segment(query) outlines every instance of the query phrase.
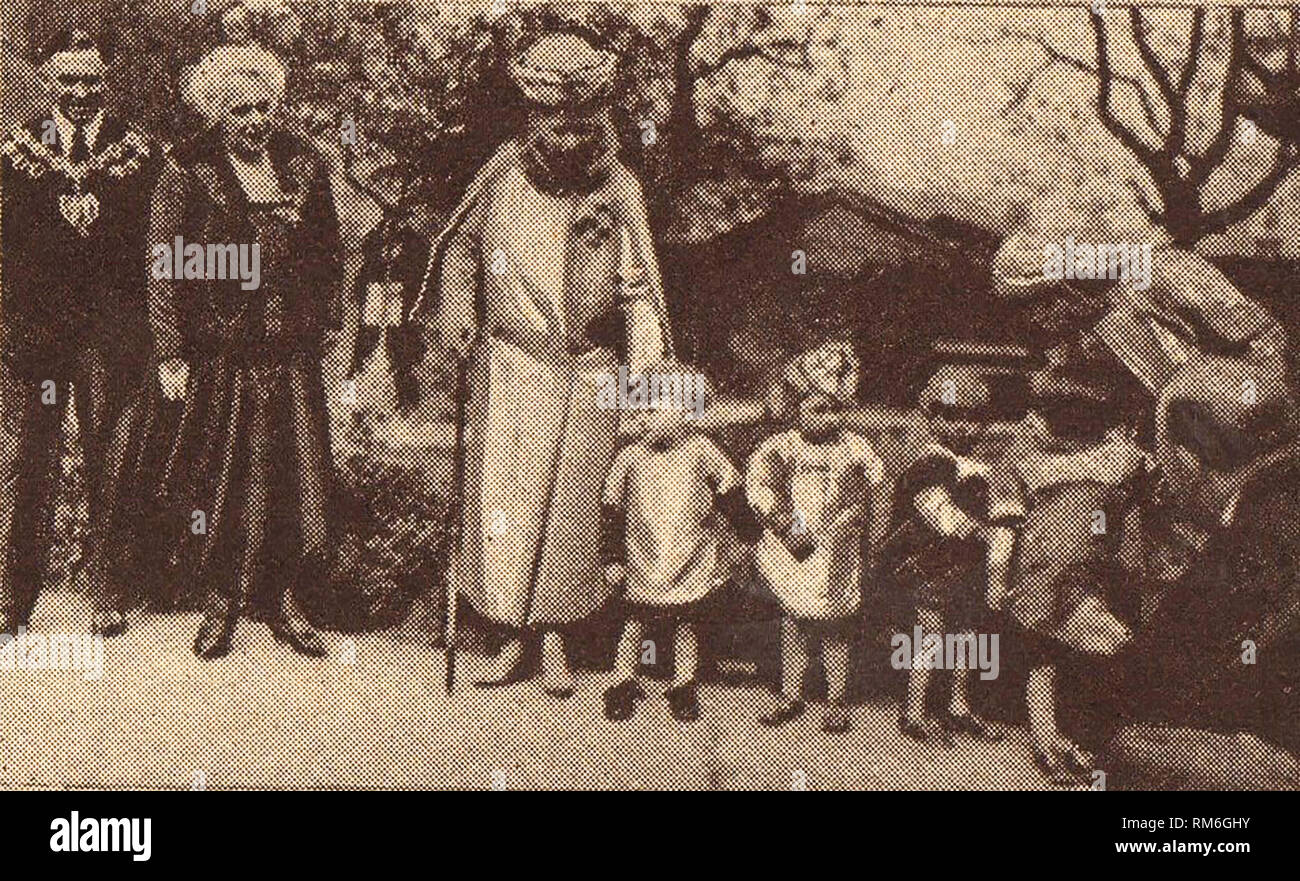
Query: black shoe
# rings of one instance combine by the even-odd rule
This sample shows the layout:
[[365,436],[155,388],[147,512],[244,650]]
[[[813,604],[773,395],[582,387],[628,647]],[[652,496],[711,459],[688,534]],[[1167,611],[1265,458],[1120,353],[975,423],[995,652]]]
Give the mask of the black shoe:
[[905,713],[900,714],[898,726],[900,733],[909,738],[923,744],[937,744],[947,749],[952,746],[953,742],[949,732],[942,727],[934,724],[931,720],[913,720]]
[[611,721],[624,721],[631,717],[635,711],[636,701],[645,698],[645,693],[638,682],[634,679],[628,679],[609,688],[604,693],[604,709],[605,717]]
[[1072,786],[1079,785],[1085,782],[1082,777],[1078,775],[1065,766],[1063,762],[1035,749],[1033,753],[1035,765],[1044,776],[1052,783],[1057,786]]
[[528,664],[526,664],[524,646],[519,639],[511,639],[502,645],[497,654],[491,661],[491,668],[480,678],[475,679],[473,684],[476,688],[487,689],[503,687],[523,681],[529,678]]
[[279,616],[270,623],[270,628],[276,639],[288,645],[295,651],[305,656],[319,658],[324,657],[329,653],[319,633],[313,629],[303,616],[293,608],[291,603],[286,599]]
[[698,686],[696,680],[692,679],[687,682],[669,689],[665,694],[672,716],[680,722],[691,722],[697,720],[700,715],[700,706],[698,698]]
[[851,727],[851,720],[848,708],[839,704],[832,704],[826,708],[822,721],[821,728],[824,733],[839,734],[847,733]]
[[229,655],[233,636],[237,622],[237,615],[227,609],[217,609],[207,612],[195,640],[193,650],[197,657],[207,660],[213,660]]
[[800,716],[806,710],[806,704],[801,700],[793,700],[781,694],[780,699],[781,703],[775,708],[760,716],[758,721],[763,725],[769,727],[778,727]]
[[973,713],[968,712],[960,715],[948,715],[943,718],[941,723],[945,731],[952,733],[965,735],[977,740],[989,742],[998,742],[1005,739],[1006,733],[1003,728]]
[[92,613],[91,633],[107,639],[122,635],[128,629],[128,622],[124,612],[114,609],[108,610],[98,610]]

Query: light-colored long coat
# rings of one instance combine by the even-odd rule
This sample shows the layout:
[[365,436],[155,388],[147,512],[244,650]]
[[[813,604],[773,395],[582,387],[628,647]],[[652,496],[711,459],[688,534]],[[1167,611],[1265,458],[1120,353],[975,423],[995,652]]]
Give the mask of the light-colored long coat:
[[[524,171],[517,142],[507,142],[479,173],[446,230],[434,241],[424,295],[431,299],[442,344],[470,359],[463,487],[453,583],[482,616],[513,628],[576,622],[599,608],[609,596],[599,567],[600,493],[615,454],[618,412],[597,407],[598,382],[617,371],[617,348],[634,367],[660,360],[670,349],[662,287],[639,184],[629,170],[615,161],[606,181],[588,193],[547,194],[534,185]],[[650,294],[637,309],[619,306],[619,273],[641,275]],[[614,328],[614,340],[591,329]],[[636,273],[621,265],[631,253]]]

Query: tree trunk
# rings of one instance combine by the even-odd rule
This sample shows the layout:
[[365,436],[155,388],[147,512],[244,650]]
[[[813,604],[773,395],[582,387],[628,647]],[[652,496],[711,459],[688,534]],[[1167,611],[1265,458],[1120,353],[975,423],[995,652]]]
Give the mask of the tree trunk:
[[1179,178],[1167,183],[1162,189],[1162,200],[1164,204],[1165,227],[1176,246],[1190,249],[1208,233],[1204,226],[1204,215],[1199,188]]

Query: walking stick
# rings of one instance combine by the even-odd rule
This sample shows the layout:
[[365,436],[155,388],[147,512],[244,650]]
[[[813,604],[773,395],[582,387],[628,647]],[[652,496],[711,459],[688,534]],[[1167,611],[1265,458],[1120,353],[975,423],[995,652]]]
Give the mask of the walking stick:
[[444,639],[446,656],[445,687],[448,696],[454,693],[458,604],[458,591],[454,571],[454,563],[458,558],[462,532],[466,451],[465,440],[468,410],[470,365],[473,354],[472,350],[462,355],[458,353],[455,394],[456,416],[456,430],[453,451],[453,469],[452,492],[448,508],[449,523],[444,574],[445,599],[444,604]]

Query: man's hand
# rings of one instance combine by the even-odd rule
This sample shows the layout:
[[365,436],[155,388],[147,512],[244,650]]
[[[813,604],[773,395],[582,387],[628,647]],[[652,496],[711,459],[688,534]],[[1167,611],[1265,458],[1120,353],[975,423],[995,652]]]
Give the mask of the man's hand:
[[623,564],[619,563],[613,563],[605,566],[603,572],[607,584],[611,587],[617,587],[625,581],[626,577],[626,570]]
[[184,401],[187,386],[189,366],[183,359],[173,358],[161,363],[158,369],[159,380],[164,398],[169,401]]

